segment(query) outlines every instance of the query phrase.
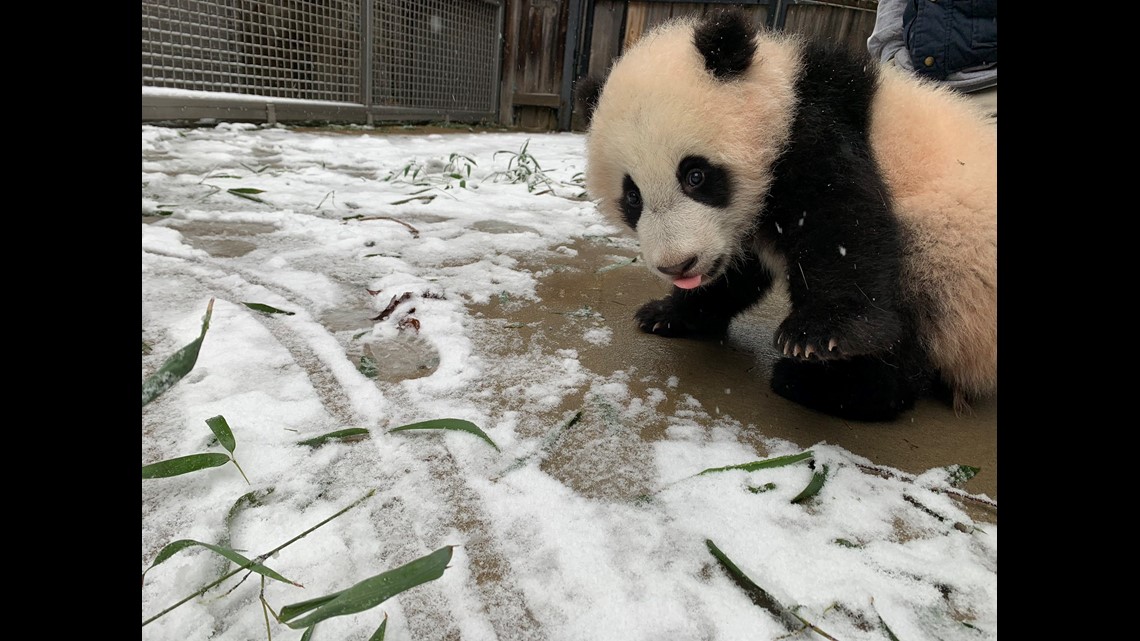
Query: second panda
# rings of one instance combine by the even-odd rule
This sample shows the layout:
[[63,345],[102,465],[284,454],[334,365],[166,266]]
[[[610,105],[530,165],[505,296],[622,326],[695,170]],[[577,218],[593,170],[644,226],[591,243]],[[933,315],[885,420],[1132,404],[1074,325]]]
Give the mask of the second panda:
[[758,32],[741,12],[727,11],[665,23],[644,36],[614,64],[604,84],[580,81],[577,93],[588,114],[586,190],[604,214],[636,231],[646,266],[674,287],[670,296],[644,304],[634,316],[643,331],[667,337],[724,335],[732,318],[760,301],[779,278],[786,284],[792,308],[771,339],[783,356],[774,367],[770,385],[778,394],[817,410],[856,420],[887,421],[913,406],[917,397],[936,389],[946,391],[958,412],[968,410],[970,400],[997,395],[997,326],[996,127],[957,94],[849,52],[781,34]]

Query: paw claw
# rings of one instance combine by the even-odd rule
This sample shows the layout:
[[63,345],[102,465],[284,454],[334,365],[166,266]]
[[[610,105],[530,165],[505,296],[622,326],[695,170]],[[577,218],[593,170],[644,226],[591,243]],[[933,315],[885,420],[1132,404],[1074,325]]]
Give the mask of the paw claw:
[[783,351],[783,355],[785,356],[789,356],[790,354],[790,342],[785,342],[787,343],[784,343]]
[[810,358],[815,351],[814,346],[808,345],[804,351],[804,359]]
[[652,333],[656,333],[661,326],[662,326],[662,322],[659,322],[655,323],[652,329]]
[[828,349],[828,351],[835,351],[837,347],[837,341],[835,338],[831,338],[829,342]]
[[801,353],[801,349],[799,345],[797,343],[794,347],[793,351],[793,355],[794,357],[798,357]]

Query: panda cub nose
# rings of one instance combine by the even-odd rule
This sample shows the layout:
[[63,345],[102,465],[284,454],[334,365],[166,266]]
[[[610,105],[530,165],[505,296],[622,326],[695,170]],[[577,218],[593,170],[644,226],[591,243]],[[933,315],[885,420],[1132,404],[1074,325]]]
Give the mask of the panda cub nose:
[[664,274],[671,276],[681,276],[696,265],[698,259],[695,255],[682,262],[671,266],[658,266],[657,269]]

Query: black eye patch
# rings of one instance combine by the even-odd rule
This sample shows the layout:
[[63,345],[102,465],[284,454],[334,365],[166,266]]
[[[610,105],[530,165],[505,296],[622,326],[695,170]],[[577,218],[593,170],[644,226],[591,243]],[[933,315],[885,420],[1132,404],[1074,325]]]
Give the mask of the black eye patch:
[[713,207],[724,208],[728,206],[731,196],[731,180],[728,170],[721,166],[710,163],[706,158],[699,156],[687,156],[680,161],[677,171],[677,178],[685,194],[696,201]]
[[622,194],[619,200],[619,207],[625,221],[631,228],[636,229],[638,221],[641,215],[643,205],[640,190],[628,174],[624,176],[622,187]]

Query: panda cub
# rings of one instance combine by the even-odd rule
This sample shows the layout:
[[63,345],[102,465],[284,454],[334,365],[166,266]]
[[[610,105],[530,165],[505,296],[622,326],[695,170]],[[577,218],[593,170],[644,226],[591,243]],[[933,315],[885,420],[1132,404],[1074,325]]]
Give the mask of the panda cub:
[[997,394],[997,324],[996,128],[962,96],[847,51],[786,34],[758,32],[743,13],[730,11],[668,22],[648,33],[615,62],[604,84],[586,78],[575,90],[588,118],[586,189],[604,215],[635,230],[646,266],[673,286],[670,296],[644,304],[634,315],[642,331],[663,336],[723,336],[732,318],[760,301],[779,278],[787,284],[791,310],[772,338],[782,356],[772,371],[771,386],[780,395],[814,409],[853,420],[891,421],[927,392],[945,392],[958,412],[968,411],[970,400]]

